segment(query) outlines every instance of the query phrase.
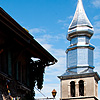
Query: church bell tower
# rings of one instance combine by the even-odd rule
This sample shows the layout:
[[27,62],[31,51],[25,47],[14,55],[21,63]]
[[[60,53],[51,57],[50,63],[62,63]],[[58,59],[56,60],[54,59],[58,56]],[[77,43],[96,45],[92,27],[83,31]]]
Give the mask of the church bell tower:
[[60,82],[61,90],[60,88],[61,95],[60,99],[63,100],[99,100],[98,97],[98,82],[100,79],[100,78],[97,72],[95,72],[92,70],[96,67],[93,66],[93,52],[95,48],[94,46],[90,44],[90,40],[93,34],[94,34],[94,30],[92,25],[89,20],[85,12],[82,2],[82,0],[78,0],[77,7],[72,21],[69,27],[68,31],[67,40],[71,41],[70,42],[70,46],[69,46],[66,51],[67,63],[67,69],[65,73],[62,75],[57,77],[59,78],[61,83]]

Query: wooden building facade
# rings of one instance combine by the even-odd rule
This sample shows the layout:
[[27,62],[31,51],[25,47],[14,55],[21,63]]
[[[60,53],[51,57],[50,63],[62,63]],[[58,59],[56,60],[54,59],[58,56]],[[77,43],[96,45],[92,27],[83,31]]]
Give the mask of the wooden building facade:
[[0,7],[0,100],[7,100],[3,98],[5,98],[8,96],[8,92],[11,96],[16,97],[22,97],[26,95],[27,93],[31,93],[32,92],[30,87],[31,81],[30,81],[32,77],[30,73],[30,59],[33,58],[31,57],[41,59],[37,62],[37,66],[39,62],[39,64],[41,64],[43,65],[40,67],[44,66],[48,66],[54,64],[58,61],[47,51],[35,40],[33,36],[30,35],[28,31],[27,31],[22,27],[9,15]]

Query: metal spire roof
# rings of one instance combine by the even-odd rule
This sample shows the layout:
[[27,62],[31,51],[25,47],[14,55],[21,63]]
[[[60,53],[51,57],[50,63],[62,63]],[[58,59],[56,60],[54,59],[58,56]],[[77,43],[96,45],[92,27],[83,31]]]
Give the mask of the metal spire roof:
[[69,27],[69,30],[73,29],[74,27],[83,26],[87,26],[91,28],[93,28],[93,27],[89,20],[88,19],[83,6],[82,1],[83,0],[78,0],[77,8],[76,9],[75,14],[71,23]]

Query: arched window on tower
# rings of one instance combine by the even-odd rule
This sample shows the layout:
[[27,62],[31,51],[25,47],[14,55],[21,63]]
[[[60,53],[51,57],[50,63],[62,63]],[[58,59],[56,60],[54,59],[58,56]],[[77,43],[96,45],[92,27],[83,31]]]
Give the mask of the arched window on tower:
[[70,85],[71,95],[73,97],[75,97],[75,82],[73,80],[71,83],[70,81]]
[[84,96],[84,82],[85,81],[81,80],[79,82],[79,96]]

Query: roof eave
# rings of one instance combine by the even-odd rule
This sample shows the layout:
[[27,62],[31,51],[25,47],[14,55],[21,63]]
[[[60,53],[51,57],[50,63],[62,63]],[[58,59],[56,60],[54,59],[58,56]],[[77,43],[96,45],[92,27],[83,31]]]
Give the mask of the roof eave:
[[[3,20],[4,21],[0,20],[0,21],[3,25],[4,24],[12,30],[13,30],[14,33],[29,44],[31,46],[34,48],[36,48],[36,51],[37,49],[39,53],[40,51],[47,61],[48,60],[50,62],[57,62],[57,59],[55,58],[46,50],[34,39],[32,35],[31,35],[20,25],[8,14],[0,7],[0,16]],[[20,35],[19,33],[20,31]]]

